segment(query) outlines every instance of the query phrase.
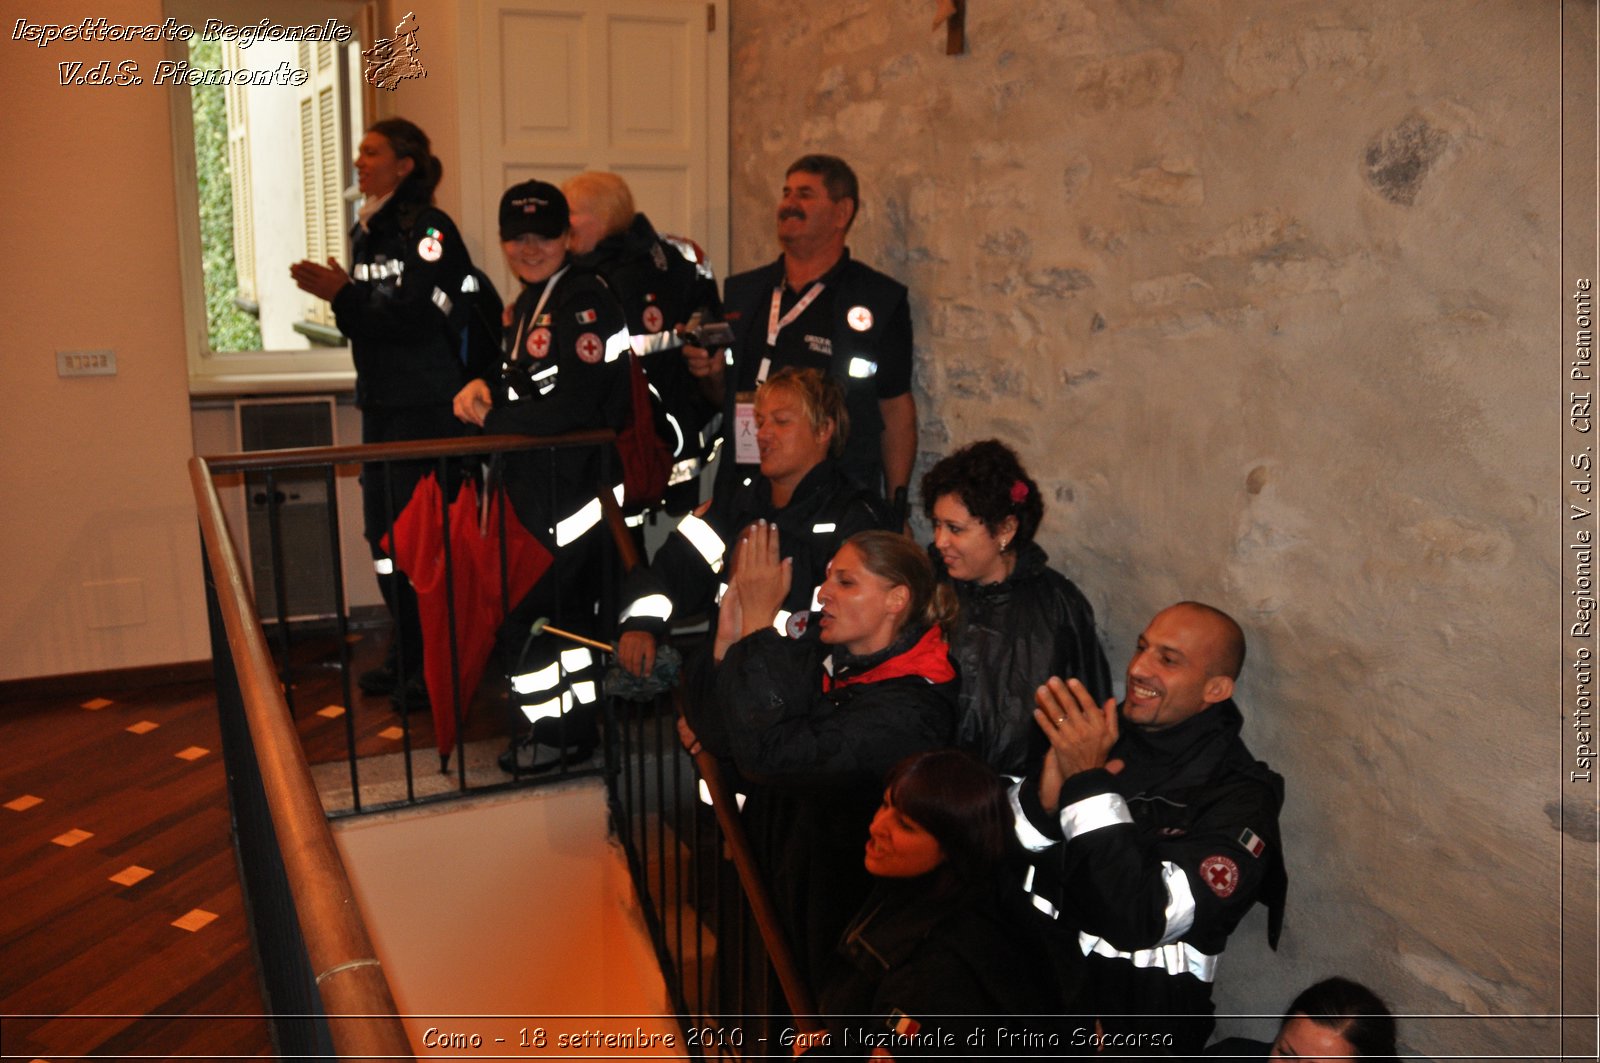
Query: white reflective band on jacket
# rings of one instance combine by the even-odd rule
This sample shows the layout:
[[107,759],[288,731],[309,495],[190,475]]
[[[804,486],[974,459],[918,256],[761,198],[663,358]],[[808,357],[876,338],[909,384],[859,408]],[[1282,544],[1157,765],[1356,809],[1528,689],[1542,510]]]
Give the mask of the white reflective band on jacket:
[[679,522],[677,529],[690,543],[707,563],[713,573],[720,573],[725,559],[726,545],[713,528],[703,518],[691,512]]
[[1044,835],[1033,826],[1022,809],[1019,796],[1022,780],[1018,780],[1008,790],[1008,799],[1013,817],[1015,831],[1019,841],[1028,852],[1038,852],[1059,843],[1055,840]]
[[1063,835],[1067,841],[1104,827],[1122,824],[1132,824],[1133,820],[1125,801],[1119,793],[1105,793],[1090,796],[1069,805],[1060,811],[1059,819]]
[[791,611],[780,609],[777,613],[771,625],[774,630],[781,636],[788,637],[788,630],[787,625],[791,615]]
[[432,292],[431,301],[448,317],[453,307],[453,302],[449,295],[439,288],[435,287]]
[[700,459],[694,455],[674,463],[669,473],[668,485],[673,486],[693,480],[697,475],[700,469]]
[[851,378],[864,379],[874,376],[877,369],[876,363],[860,357],[853,357],[848,366],[848,374]]
[[645,617],[665,622],[671,618],[673,610],[670,598],[662,594],[647,594],[630,603],[623,608],[618,622],[624,622],[635,617]]
[[626,327],[620,329],[607,338],[605,348],[604,363],[612,363],[631,351],[630,338]]
[[1155,968],[1163,970],[1170,975],[1187,974],[1210,984],[1214,979],[1219,957],[1203,953],[1183,942],[1130,952],[1120,951],[1104,939],[1085,933],[1080,933],[1079,944],[1084,955],[1097,954],[1103,957],[1125,960],[1140,968]]
[[403,258],[380,263],[359,263],[354,266],[351,273],[353,279],[359,281],[373,281],[400,276],[403,272],[405,264]]
[[[599,523],[602,517],[602,511],[600,501],[596,498],[591,500],[574,513],[560,521],[552,531],[558,548],[564,547],[571,544]],[[624,485],[620,483],[613,488],[613,494],[619,503],[623,500]]]
[[814,524],[811,530],[812,534],[829,534],[834,532],[837,528],[836,523],[822,523]]
[[636,356],[643,357],[662,351],[683,347],[683,341],[671,329],[658,332],[632,335],[630,339],[630,348]]
[[[709,788],[704,779],[701,779],[698,784],[698,792],[701,803],[709,806],[713,804]],[[735,792],[735,799],[737,807],[741,812],[746,800],[746,795]]]
[[374,571],[379,575],[390,575],[394,573],[395,567],[393,559],[385,557],[374,559]]

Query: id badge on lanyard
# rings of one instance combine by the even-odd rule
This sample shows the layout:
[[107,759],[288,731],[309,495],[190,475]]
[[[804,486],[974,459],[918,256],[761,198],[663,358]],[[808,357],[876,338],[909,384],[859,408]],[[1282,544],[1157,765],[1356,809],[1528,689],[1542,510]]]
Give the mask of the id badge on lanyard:
[[[734,427],[734,454],[737,465],[759,464],[760,456],[757,444],[754,408],[754,392],[739,392],[736,397]],[[815,284],[785,315],[779,316],[783,287],[782,282],[774,288],[770,304],[767,334],[767,347],[769,351],[775,347],[782,329],[792,323],[820,296],[825,286],[820,282]],[[756,380],[757,386],[765,382],[771,370],[771,353],[764,356],[759,364]]]

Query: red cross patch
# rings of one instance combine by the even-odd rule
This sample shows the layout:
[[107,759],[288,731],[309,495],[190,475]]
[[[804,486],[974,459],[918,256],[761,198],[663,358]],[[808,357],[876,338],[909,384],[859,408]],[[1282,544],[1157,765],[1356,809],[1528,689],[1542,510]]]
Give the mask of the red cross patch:
[[645,330],[652,333],[660,332],[663,328],[664,320],[663,314],[659,307],[652,305],[648,305],[643,309],[642,319]]
[[529,354],[536,359],[544,359],[549,353],[551,338],[550,330],[543,328],[536,328],[527,336],[526,347]]
[[799,638],[803,636],[809,626],[811,615],[809,611],[801,610],[790,614],[785,623],[786,634],[791,638]]
[[1201,862],[1199,869],[1202,880],[1218,897],[1227,898],[1235,891],[1239,882],[1239,868],[1231,858],[1221,855],[1214,855],[1206,858]]
[[603,345],[597,334],[590,332],[586,332],[579,336],[575,344],[577,354],[585,363],[594,364],[600,362],[604,351]]
[[863,332],[869,330],[872,326],[874,318],[870,310],[864,306],[858,305],[851,308],[847,314],[847,322],[852,329]]

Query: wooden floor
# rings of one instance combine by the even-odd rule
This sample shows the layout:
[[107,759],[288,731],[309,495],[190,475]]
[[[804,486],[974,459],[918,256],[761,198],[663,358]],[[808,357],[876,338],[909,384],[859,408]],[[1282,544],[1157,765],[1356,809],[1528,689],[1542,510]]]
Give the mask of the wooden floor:
[[[272,1050],[237,878],[213,693],[208,683],[108,692],[104,697],[29,698],[0,706],[0,987],[5,1059],[270,1057]],[[413,745],[432,744],[432,723],[426,710],[402,719],[384,698],[354,695],[346,719],[337,640],[303,639],[292,648],[291,694],[297,726],[313,761],[344,758],[351,732],[362,756],[399,749],[408,727]],[[468,737],[506,733],[504,701],[491,681],[468,717]],[[381,650],[381,635],[350,640],[351,676],[375,663]]]
[[0,710],[0,825],[0,1014],[4,1015],[4,1054],[9,1058],[211,1058],[272,1055],[238,884],[213,698],[208,684],[185,684],[101,697],[15,701]]

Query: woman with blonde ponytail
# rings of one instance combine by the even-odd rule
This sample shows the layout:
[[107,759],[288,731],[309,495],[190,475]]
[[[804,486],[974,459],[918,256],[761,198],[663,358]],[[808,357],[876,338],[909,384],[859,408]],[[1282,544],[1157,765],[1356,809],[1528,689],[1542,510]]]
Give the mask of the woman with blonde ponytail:
[[854,534],[835,554],[820,592],[812,631],[800,638],[783,638],[771,625],[788,589],[790,570],[774,527],[757,523],[741,540],[735,555],[735,570],[721,607],[714,651],[714,679],[689,723],[706,748],[732,759],[745,778],[749,797],[743,817],[785,930],[807,975],[820,972],[836,941],[871,886],[859,855],[881,795],[881,780],[889,769],[911,753],[946,747],[954,737],[956,676],[943,634],[954,599],[938,587],[928,556],[912,540],[893,532],[871,531]]

